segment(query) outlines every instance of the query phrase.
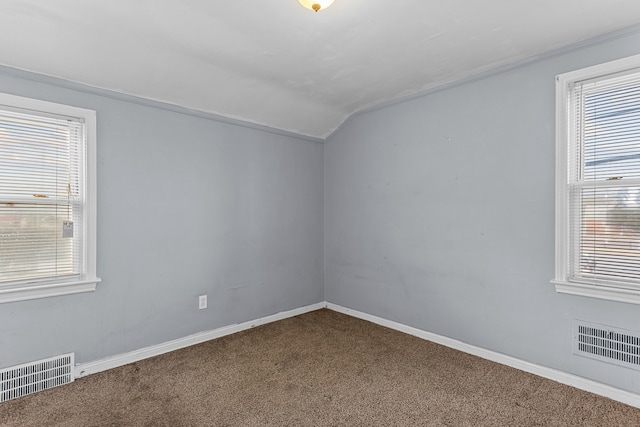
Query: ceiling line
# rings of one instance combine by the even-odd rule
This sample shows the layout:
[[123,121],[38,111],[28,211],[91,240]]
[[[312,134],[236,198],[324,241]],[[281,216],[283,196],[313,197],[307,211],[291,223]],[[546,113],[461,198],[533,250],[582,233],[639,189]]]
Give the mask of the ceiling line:
[[[217,114],[190,108],[166,102],[123,93],[86,84],[8,66],[0,65],[0,74],[12,77],[50,85],[61,88],[80,92],[91,95],[100,96],[120,101],[177,113],[250,129],[316,143],[324,143],[326,139],[286,130],[244,120],[232,118]],[[25,96],[23,94],[11,93],[15,95]]]
[[351,113],[340,125],[324,138],[311,136],[296,132],[272,127],[263,124],[227,117],[222,115],[189,108],[174,104],[119,92],[44,74],[7,66],[0,64],[0,74],[12,77],[50,85],[61,88],[109,98],[116,100],[187,115],[204,119],[306,141],[318,143],[324,143],[328,141],[357,116],[426,96],[438,92],[522,67],[537,61],[551,58],[640,33],[640,23],[629,27],[602,35],[591,38],[507,64],[460,79],[453,80],[429,89],[371,106]]
[[324,140],[328,141],[353,119],[360,115],[375,111],[423,97],[442,91],[463,85],[499,74],[527,66],[532,63],[579,51],[594,46],[606,43],[630,36],[640,33],[640,24],[636,24],[625,28],[561,47],[491,69],[470,75],[461,79],[455,79],[425,90],[390,100],[353,112],[333,131]]

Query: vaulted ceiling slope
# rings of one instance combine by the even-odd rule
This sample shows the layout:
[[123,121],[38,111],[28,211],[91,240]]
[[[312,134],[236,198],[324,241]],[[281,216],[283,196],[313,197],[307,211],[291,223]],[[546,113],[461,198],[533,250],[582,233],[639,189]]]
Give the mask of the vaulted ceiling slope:
[[295,0],[96,0],[3,0],[0,16],[0,64],[89,85],[319,138],[326,138],[354,112],[428,89],[586,39],[636,24],[640,19],[640,0],[336,0],[333,6],[316,14],[304,8]]

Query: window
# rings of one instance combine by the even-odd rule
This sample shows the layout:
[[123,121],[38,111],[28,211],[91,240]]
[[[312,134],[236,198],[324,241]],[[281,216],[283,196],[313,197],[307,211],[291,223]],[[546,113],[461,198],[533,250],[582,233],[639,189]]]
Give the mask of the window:
[[561,75],[557,79],[556,216],[556,278],[552,281],[560,292],[640,304],[640,55]]
[[95,145],[96,127],[95,112],[78,108],[4,94],[0,94],[0,303],[95,290],[97,279],[95,267]]

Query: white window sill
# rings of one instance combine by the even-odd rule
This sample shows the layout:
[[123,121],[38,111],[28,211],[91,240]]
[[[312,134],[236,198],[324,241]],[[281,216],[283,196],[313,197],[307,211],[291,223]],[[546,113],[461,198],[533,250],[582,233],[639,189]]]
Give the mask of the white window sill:
[[0,287],[0,303],[4,303],[58,296],[72,294],[87,292],[92,292],[96,290],[97,283],[101,281],[98,277],[90,280],[79,280],[61,283],[50,283],[19,285],[4,287]]
[[555,285],[556,292],[561,293],[595,298],[613,301],[635,304],[640,304],[640,290],[620,287],[602,286],[582,283],[570,282],[558,280],[552,280],[551,283]]

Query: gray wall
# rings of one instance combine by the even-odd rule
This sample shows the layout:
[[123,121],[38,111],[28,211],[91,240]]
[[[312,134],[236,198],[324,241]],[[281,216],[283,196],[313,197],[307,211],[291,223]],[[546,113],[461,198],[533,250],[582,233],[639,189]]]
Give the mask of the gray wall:
[[[212,329],[323,301],[323,144],[247,128],[19,78],[0,72],[0,91],[97,110],[98,126],[98,247],[97,272],[102,281],[95,293],[0,304],[0,368],[75,350],[77,363],[87,362]],[[208,294],[209,309],[197,310],[198,296]]]
[[401,103],[354,116],[325,146],[325,291],[327,301],[463,341],[470,344],[635,392],[640,393],[640,372],[571,355],[571,319],[579,319],[640,331],[640,306],[557,294],[549,281],[554,275],[555,75],[594,64],[640,53],[640,35],[637,31],[607,42],[557,55],[471,81]]

